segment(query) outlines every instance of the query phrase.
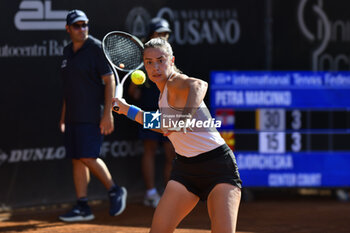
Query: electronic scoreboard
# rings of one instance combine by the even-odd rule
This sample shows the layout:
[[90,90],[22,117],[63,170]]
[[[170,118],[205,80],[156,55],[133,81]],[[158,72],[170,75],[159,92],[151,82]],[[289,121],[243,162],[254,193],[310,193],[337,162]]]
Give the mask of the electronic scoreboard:
[[249,187],[350,187],[350,72],[255,72],[213,71],[210,78],[210,108],[214,118],[222,122],[222,126],[218,129],[228,144],[234,151],[243,181],[244,186]]

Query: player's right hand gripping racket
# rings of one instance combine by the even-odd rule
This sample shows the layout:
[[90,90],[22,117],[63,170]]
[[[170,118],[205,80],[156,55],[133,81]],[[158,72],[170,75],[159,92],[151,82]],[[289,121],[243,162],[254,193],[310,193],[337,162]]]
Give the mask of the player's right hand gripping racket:
[[[125,32],[119,31],[112,31],[105,35],[103,39],[102,44],[103,51],[113,70],[116,80],[116,89],[115,98],[122,98],[123,94],[123,86],[125,81],[130,74],[137,69],[140,69],[143,65],[143,43],[139,39],[132,35]],[[121,81],[120,79],[117,70],[123,71],[127,73]],[[113,107],[113,111],[118,111],[119,107],[116,103]]]

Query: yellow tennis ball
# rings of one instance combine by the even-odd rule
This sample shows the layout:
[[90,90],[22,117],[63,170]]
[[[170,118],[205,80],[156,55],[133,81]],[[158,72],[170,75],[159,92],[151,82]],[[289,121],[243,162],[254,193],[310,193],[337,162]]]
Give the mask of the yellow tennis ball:
[[131,75],[131,79],[133,83],[137,85],[141,85],[145,82],[146,78],[146,77],[145,73],[141,70],[135,70]]

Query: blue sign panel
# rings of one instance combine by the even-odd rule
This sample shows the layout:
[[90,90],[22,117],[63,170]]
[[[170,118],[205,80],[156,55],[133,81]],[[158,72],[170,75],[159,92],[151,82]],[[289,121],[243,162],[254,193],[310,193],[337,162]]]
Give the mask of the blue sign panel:
[[217,71],[211,73],[211,106],[219,107],[248,108],[267,107],[298,108],[323,108],[327,107],[336,108],[346,108],[350,106],[350,72],[333,73],[327,72],[226,72],[221,72]]
[[350,72],[255,72],[216,71],[211,73],[210,94],[211,111],[216,118],[222,120],[224,126],[219,130],[230,147],[234,150],[244,185],[248,187],[350,187]]

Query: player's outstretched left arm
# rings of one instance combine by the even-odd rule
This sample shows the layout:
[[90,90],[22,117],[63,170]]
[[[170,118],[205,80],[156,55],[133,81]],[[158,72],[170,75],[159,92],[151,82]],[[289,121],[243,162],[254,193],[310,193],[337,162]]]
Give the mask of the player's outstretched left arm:
[[[119,107],[119,111],[114,111],[119,114],[122,114],[135,121],[142,125],[143,125],[143,119],[144,111],[141,109],[133,105],[128,104],[123,98],[113,98],[112,101],[112,107],[116,102]],[[160,129],[152,129],[153,131],[164,134],[162,133],[164,132]]]

